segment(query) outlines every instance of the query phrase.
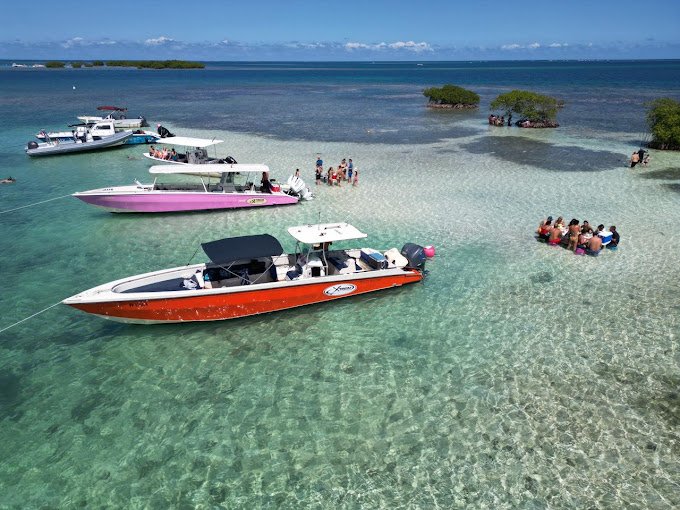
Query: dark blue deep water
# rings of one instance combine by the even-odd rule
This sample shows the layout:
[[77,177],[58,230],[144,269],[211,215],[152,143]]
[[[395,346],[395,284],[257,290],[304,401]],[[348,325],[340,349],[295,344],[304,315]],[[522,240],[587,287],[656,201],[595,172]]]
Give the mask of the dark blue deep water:
[[99,104],[123,104],[132,113],[142,113],[147,117],[190,128],[218,129],[266,135],[282,139],[392,143],[423,143],[470,134],[452,122],[449,112],[430,111],[424,108],[423,88],[451,83],[474,90],[482,96],[478,112],[455,112],[462,121],[470,116],[487,117],[489,103],[499,94],[514,89],[527,89],[557,97],[567,103],[557,118],[566,130],[586,128],[601,131],[646,131],[644,103],[660,96],[680,97],[680,61],[547,62],[451,62],[231,63],[211,62],[202,70],[70,69],[52,70],[0,68],[0,117],[13,119],[13,127],[51,127],[59,119],[68,118],[88,104],[92,110]]

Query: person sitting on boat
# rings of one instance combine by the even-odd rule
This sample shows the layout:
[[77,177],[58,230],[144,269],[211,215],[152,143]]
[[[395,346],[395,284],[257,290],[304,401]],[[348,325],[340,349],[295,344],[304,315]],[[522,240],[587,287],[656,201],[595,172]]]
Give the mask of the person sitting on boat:
[[166,147],[164,147],[161,152],[160,156],[160,160],[161,159],[165,160],[168,159],[168,151]]
[[602,238],[594,234],[588,242],[588,245],[586,249],[586,254],[593,256],[597,256],[602,248]]
[[160,124],[157,124],[157,131],[161,138],[173,137],[174,136],[168,129],[164,127]]
[[178,161],[178,155],[176,151],[173,147],[170,153],[170,155],[169,159],[173,161]]
[[154,146],[152,145],[150,145],[149,150],[149,156],[154,157],[155,155],[156,150]]
[[611,240],[607,247],[611,249],[617,248],[618,245],[620,240],[620,236],[618,232],[617,231],[615,226],[610,226],[609,229],[612,235]]
[[271,183],[269,179],[268,172],[264,171],[266,172],[262,172],[261,187],[261,191],[264,193],[272,193],[272,188]]

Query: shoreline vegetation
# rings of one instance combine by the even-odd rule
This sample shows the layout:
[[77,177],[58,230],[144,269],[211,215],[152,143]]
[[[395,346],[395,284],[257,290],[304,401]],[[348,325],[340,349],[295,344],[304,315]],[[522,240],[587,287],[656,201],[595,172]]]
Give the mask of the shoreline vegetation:
[[652,139],[647,145],[651,148],[662,150],[680,150],[680,102],[670,98],[659,98],[648,104],[647,121],[652,135]]
[[[68,64],[71,68],[79,68],[84,67],[88,68],[95,67],[130,67],[140,69],[205,69],[205,64],[200,62],[180,60],[112,60],[106,61],[96,60],[91,62],[75,61]],[[67,67],[67,63],[62,61],[47,61],[44,66],[51,69]]]

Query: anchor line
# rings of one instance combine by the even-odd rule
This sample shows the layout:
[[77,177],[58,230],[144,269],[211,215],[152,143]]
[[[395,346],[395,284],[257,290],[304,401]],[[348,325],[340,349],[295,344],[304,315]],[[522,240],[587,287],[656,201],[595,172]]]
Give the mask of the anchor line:
[[55,303],[40,311],[31,315],[31,316],[25,318],[0,330],[0,334],[1,333],[9,329],[30,319],[45,312],[50,309],[60,304],[62,302],[60,301],[56,303]]
[[42,201],[26,205],[11,209],[2,211],[0,211],[0,214],[8,213],[14,211],[32,206],[41,204],[55,200],[68,197],[72,195],[68,194],[63,196],[57,197]]

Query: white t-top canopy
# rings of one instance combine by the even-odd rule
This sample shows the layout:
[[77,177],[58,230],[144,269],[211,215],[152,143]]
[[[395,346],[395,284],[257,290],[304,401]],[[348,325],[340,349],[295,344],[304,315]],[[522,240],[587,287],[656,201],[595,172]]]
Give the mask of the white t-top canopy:
[[170,145],[174,145],[188,147],[204,148],[210,146],[218,144],[223,142],[223,140],[211,139],[206,139],[187,137],[169,137],[160,139],[155,143],[159,144]]
[[149,168],[149,173],[154,174],[205,174],[228,173],[269,172],[269,166],[262,164],[221,164],[215,163],[213,164],[194,164],[172,165],[155,165]]
[[289,234],[294,237],[297,241],[307,244],[315,244],[363,238],[367,238],[367,234],[363,233],[353,226],[347,223],[329,223],[325,224],[307,225],[292,227],[288,229]]

